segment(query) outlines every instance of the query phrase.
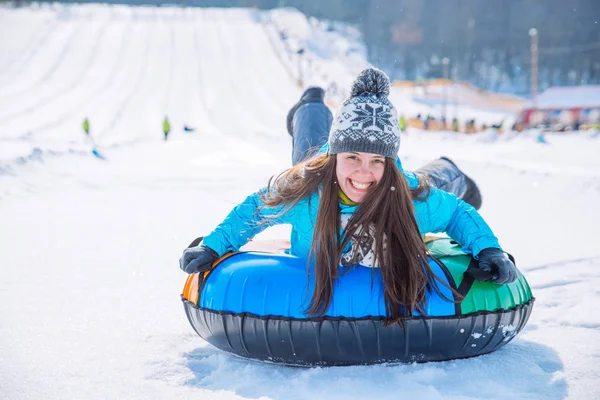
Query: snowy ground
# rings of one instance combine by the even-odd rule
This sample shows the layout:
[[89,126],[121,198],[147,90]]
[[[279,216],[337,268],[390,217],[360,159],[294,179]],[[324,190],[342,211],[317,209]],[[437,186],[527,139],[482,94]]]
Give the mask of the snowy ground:
[[[185,278],[176,261],[190,240],[211,230],[237,202],[290,163],[291,143],[284,130],[285,113],[300,93],[251,11],[191,10],[92,6],[67,8],[45,8],[15,12],[0,8],[0,319],[0,399],[345,399],[600,399],[600,313],[593,311],[600,296],[600,251],[597,245],[600,222],[600,137],[589,134],[547,135],[543,145],[534,131],[517,137],[410,131],[402,140],[400,155],[409,170],[441,155],[450,156],[478,182],[485,198],[482,213],[531,284],[536,301],[528,326],[514,341],[495,353],[473,359],[417,365],[303,369],[266,365],[238,358],[212,348],[195,334],[186,319],[179,297]],[[79,129],[84,115],[88,115],[105,161],[93,157]],[[173,136],[168,142],[161,140],[160,123],[165,112],[172,116]],[[119,40],[98,40],[97,50],[85,53],[88,38],[113,36]],[[20,30],[19,41],[6,39],[5,29]],[[287,227],[267,231],[264,236],[284,237]],[[183,123],[200,128],[190,135],[182,132]]]

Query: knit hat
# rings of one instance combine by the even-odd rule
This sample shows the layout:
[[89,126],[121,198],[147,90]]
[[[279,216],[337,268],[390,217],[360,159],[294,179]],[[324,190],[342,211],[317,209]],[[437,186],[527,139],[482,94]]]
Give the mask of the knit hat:
[[381,155],[395,159],[399,150],[400,140],[400,132],[396,110],[388,99],[390,82],[388,76],[381,70],[371,67],[362,71],[355,80],[352,85],[350,97],[345,100],[335,116],[329,135],[329,154],[335,154],[343,152],[363,152]]

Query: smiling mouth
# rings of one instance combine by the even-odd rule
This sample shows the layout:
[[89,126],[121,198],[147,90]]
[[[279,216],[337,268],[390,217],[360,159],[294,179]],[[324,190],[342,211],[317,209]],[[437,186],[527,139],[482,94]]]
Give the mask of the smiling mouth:
[[350,179],[349,178],[350,185],[355,189],[363,191],[366,190],[373,185],[373,182],[364,183],[356,182]]

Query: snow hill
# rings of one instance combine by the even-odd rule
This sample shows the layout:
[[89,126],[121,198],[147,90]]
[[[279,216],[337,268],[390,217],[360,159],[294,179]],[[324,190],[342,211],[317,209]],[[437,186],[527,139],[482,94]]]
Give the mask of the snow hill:
[[[341,100],[350,80],[366,63],[359,34],[349,26],[306,18],[295,10],[212,9],[36,4],[18,9],[0,8],[0,399],[349,399],[600,399],[600,315],[594,310],[600,297],[600,252],[597,245],[600,222],[600,138],[597,132],[546,135],[539,132],[497,135],[491,131],[472,136],[411,130],[402,139],[400,155],[406,168],[413,169],[442,154],[453,158],[479,184],[485,200],[481,212],[530,282],[536,301],[528,326],[516,339],[497,352],[478,358],[431,364],[335,368],[297,369],[256,363],[220,352],[199,338],[187,323],[179,297],[185,278],[176,261],[191,239],[208,232],[238,203],[291,163],[291,141],[285,130],[285,114],[303,91],[296,83],[331,85],[331,105]],[[437,105],[419,102],[394,90],[391,101],[401,110],[438,112]],[[167,114],[174,130],[169,141],[162,140],[162,120]],[[282,237],[290,232],[286,226],[266,230],[262,237]],[[92,139],[86,138],[81,127],[84,117],[90,119]],[[470,106],[482,119],[491,111]],[[104,156],[104,161],[92,155],[92,147]],[[306,48],[299,61],[297,49]]]

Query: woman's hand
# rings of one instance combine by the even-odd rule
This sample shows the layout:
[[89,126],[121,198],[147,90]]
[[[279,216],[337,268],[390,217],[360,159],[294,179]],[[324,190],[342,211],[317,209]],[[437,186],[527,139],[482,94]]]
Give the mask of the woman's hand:
[[210,248],[204,245],[202,245],[195,247],[191,247],[184,250],[183,254],[179,261],[181,269],[187,273],[190,274],[198,272],[204,272],[210,270],[213,262],[219,258],[218,254]]
[[498,284],[502,284],[514,282],[517,278],[517,270],[514,264],[503,251],[497,248],[485,248],[478,254],[479,262],[479,269],[488,273],[489,275],[485,276],[483,275],[479,277],[475,273],[474,275],[475,279],[482,280],[490,280]]

